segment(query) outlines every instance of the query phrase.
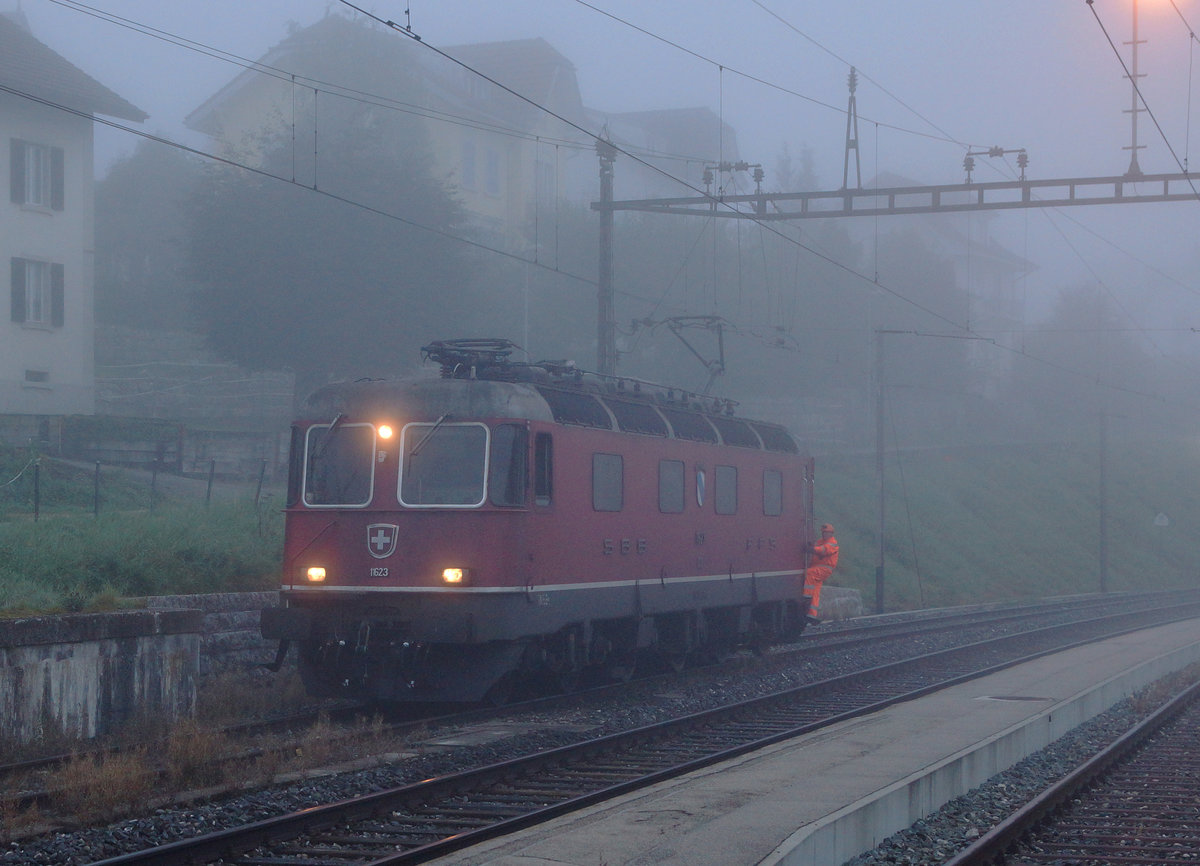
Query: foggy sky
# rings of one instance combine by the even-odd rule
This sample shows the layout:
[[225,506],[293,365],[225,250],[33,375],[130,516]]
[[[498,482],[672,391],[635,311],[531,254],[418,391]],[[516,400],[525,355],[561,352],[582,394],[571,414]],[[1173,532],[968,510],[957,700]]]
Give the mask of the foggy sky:
[[[1122,175],[1130,164],[1129,86],[1108,37],[1128,60],[1132,0],[1010,0],[1004,4],[925,0],[825,0],[686,0],[597,0],[589,5],[570,0],[506,3],[478,0],[372,0],[362,8],[405,25],[435,46],[542,36],[576,64],[584,103],[603,112],[707,106],[734,126],[741,158],[764,165],[768,190],[781,149],[810,150],[821,189],[841,186],[848,65],[858,67],[859,150],[865,184],[879,169],[925,183],[960,183],[964,146],[1028,149],[1031,179]],[[211,48],[256,60],[288,34],[289,21],[307,27],[329,11],[350,11],[334,0],[95,0],[88,7],[195,42],[191,50],[87,13],[67,0],[19,0],[37,38],[151,115],[143,130],[198,145],[182,124],[184,117],[242,68],[203,53]],[[1101,282],[1139,316],[1139,327],[1200,325],[1199,202],[1179,205],[1131,205],[1004,213],[990,221],[993,235],[1040,267],[1027,285],[1032,313],[1045,308],[1064,284]],[[1145,113],[1138,122],[1142,172],[1176,172],[1200,144],[1200,95],[1193,95],[1200,73],[1191,67],[1195,46],[1179,13],[1200,27],[1199,0],[1139,0],[1141,89],[1175,156]],[[126,133],[97,132],[98,172],[137,141]],[[1014,179],[1014,162],[980,157],[976,180]]]

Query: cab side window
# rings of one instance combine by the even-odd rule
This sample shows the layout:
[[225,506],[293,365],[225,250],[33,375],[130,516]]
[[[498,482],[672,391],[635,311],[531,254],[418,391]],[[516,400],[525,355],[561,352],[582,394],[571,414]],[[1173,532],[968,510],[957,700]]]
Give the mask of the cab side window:
[[541,506],[547,506],[551,504],[553,497],[553,440],[550,433],[537,433],[535,437],[534,458],[534,490],[535,504]]
[[763,481],[763,512],[765,516],[780,516],[783,511],[783,476],[781,471],[768,469],[764,470]]
[[623,509],[623,459],[621,455],[596,452],[593,456],[592,490],[593,508],[597,511],[617,512]]
[[737,468],[733,466],[716,465],[714,472],[714,506],[717,514],[728,515],[736,514],[738,505],[737,476]]
[[489,466],[489,496],[492,504],[500,506],[524,506],[526,499],[528,444],[527,430],[522,426],[514,424],[499,424],[492,430],[491,451]]
[[659,464],[659,508],[661,513],[680,513],[684,511],[685,493],[685,465],[683,461],[671,460],[661,460]]

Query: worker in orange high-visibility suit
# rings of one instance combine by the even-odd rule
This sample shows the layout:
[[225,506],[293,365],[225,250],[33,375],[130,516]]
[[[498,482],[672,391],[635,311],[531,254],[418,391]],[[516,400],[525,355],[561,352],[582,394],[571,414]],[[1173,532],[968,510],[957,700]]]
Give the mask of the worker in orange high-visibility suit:
[[839,549],[832,524],[826,523],[821,526],[821,540],[815,543],[809,542],[806,547],[812,553],[812,559],[805,572],[805,595],[809,597],[810,602],[807,619],[810,624],[820,623],[818,612],[822,585],[837,567]]

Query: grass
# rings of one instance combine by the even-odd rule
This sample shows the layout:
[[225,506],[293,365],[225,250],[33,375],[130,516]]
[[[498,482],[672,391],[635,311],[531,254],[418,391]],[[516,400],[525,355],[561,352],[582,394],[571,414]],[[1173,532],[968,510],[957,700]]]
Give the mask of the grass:
[[0,616],[110,610],[129,605],[128,599],[153,595],[270,589],[278,585],[283,520],[277,497],[269,493],[256,504],[257,485],[225,486],[215,499],[204,480],[103,466],[74,463],[40,455],[28,448],[0,449]]
[[[1100,473],[1098,446],[1087,442],[1077,445],[1045,444],[983,449],[910,451],[886,456],[886,507],[885,605],[888,610],[1092,592],[1101,588]],[[282,545],[282,516],[277,503],[254,508],[252,488],[242,501],[218,500],[205,507],[202,492],[188,500],[163,497],[153,510],[106,510],[95,516],[74,507],[31,519],[0,521],[0,617],[45,612],[113,609],[132,596],[269,589],[276,586]],[[1200,535],[1200,501],[1194,492],[1200,471],[1200,445],[1182,441],[1112,442],[1106,463],[1107,589],[1117,591],[1195,586],[1200,576],[1200,553],[1192,541]],[[879,495],[873,454],[824,456],[817,460],[817,522],[833,521],[841,544],[841,562],[831,584],[861,589],[867,609],[874,609]],[[145,481],[122,478],[114,469],[112,498],[145,499]],[[80,479],[90,497],[91,476]],[[60,498],[84,495],[64,488]]]
[[[1082,446],[1032,445],[990,450],[910,452],[886,459],[884,591],[886,609],[896,609],[1024,599],[1101,590],[1100,468],[1097,446]],[[1180,442],[1110,444],[1106,470],[1107,590],[1124,591],[1194,587],[1200,580],[1200,551],[1195,546],[1200,520],[1200,501],[1194,493],[1200,470],[1200,453],[1195,444]],[[873,455],[859,458],[833,457],[817,462],[817,520],[834,522],[841,548],[840,564],[830,583],[861,589],[866,607],[874,609],[876,568],[879,557],[878,510],[880,500]]]
[[160,745],[152,747],[131,738],[128,748],[75,754],[47,774],[39,783],[55,794],[51,815],[42,814],[37,808],[21,809],[13,797],[0,797],[0,842],[10,843],[27,834],[39,832],[43,823],[83,826],[108,822],[144,812],[148,805],[210,796],[218,792],[264,786],[282,777],[296,777],[337,764],[361,764],[408,747],[407,738],[396,739],[389,733],[380,716],[364,717],[349,725],[333,725],[325,715],[298,735],[291,733],[269,736],[248,744],[225,732],[190,719],[181,720],[158,732]]
[[276,510],[254,507],[253,502],[215,502],[209,506],[190,504],[163,505],[153,511],[101,513],[98,517],[65,514],[32,521],[0,523],[0,616],[103,610],[120,608],[128,597],[268,589],[277,586],[282,544],[282,515]]

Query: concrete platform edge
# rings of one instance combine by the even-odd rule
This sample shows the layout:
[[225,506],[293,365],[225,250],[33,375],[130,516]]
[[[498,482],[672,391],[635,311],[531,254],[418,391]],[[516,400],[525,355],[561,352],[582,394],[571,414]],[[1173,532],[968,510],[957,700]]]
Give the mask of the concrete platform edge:
[[1051,743],[1150,683],[1200,660],[1200,642],[1158,656],[1115,675],[1101,683],[1058,702],[1040,714],[1011,727],[978,744],[954,754],[796,831],[769,855],[758,862],[760,866],[829,866],[842,863],[875,847],[887,838]]

